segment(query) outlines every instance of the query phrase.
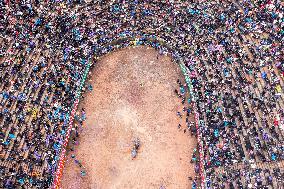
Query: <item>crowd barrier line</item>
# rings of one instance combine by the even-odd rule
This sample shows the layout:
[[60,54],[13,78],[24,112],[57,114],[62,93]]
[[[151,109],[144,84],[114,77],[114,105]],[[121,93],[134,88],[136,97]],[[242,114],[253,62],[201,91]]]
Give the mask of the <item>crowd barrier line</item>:
[[[73,125],[75,114],[77,110],[81,95],[82,89],[84,85],[90,69],[90,60],[88,60],[88,63],[85,70],[84,75],[79,88],[77,91],[71,114],[69,118],[69,124],[64,142],[61,148],[61,153],[56,171],[55,172],[53,184],[52,188],[55,189],[59,189],[62,177],[63,171],[66,155],[66,148],[69,141],[70,135]],[[195,96],[193,90],[193,88],[189,74],[190,73],[188,69],[184,65],[183,61],[179,61],[178,63],[180,67],[185,78],[185,80],[189,90],[193,105],[195,121],[196,131],[197,129],[197,135],[198,149],[200,156],[199,166],[200,166],[201,189],[205,189],[205,180],[206,176],[204,166],[204,156],[202,136],[201,135],[199,125],[199,114],[196,107],[196,101]],[[132,42],[134,46],[138,45],[137,40],[139,43],[139,39],[132,37],[127,37],[123,38],[117,39],[110,44],[114,45],[117,41],[118,44],[126,40],[127,41]],[[147,41],[148,40],[152,42],[155,41],[160,43],[168,47],[165,42],[161,37],[152,39],[152,38],[147,37]]]

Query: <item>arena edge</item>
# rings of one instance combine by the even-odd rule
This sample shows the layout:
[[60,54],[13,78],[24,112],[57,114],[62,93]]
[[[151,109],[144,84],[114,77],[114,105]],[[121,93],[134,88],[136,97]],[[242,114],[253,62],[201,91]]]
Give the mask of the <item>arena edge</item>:
[[[65,139],[61,149],[61,154],[59,160],[58,166],[56,172],[54,176],[54,180],[52,188],[55,189],[59,189],[63,172],[64,165],[66,156],[66,149],[69,139],[70,135],[73,125],[74,117],[77,110],[83,88],[91,66],[90,61],[91,58],[89,58],[86,67],[83,78],[78,89],[76,93],[75,102],[74,102],[69,121],[69,125],[67,130]],[[204,160],[203,143],[202,138],[199,131],[199,115],[196,106],[195,101],[196,101],[190,77],[188,68],[184,65],[183,61],[179,60],[178,63],[181,69],[183,74],[191,96],[192,98],[195,119],[197,134],[197,139],[200,157],[200,166],[201,188],[205,188],[205,183],[206,173],[204,167]],[[120,48],[120,44],[125,41],[131,42],[129,44],[134,46],[141,45],[147,45],[142,42],[139,37],[126,37],[120,38],[115,40],[112,44],[117,41],[116,48]],[[143,39],[151,43],[166,44],[165,40],[161,38],[150,38],[152,37],[144,38]],[[155,49],[158,46],[154,46]],[[168,47],[164,46],[168,49]]]

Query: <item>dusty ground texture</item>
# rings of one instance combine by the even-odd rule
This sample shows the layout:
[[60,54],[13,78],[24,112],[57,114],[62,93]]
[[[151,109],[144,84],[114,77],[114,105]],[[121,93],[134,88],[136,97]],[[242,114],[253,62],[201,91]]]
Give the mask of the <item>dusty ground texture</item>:
[[[174,93],[174,89],[178,87],[176,80],[183,77],[177,64],[173,63],[168,56],[160,56],[157,60],[157,51],[146,47],[136,47],[114,52],[102,58],[94,69],[91,80],[94,89],[87,94],[83,104],[86,110],[87,118],[80,139],[79,145],[75,146],[75,151],[69,154],[65,165],[61,188],[66,189],[153,189],[158,189],[162,186],[167,189],[183,189],[192,188],[187,176],[194,176],[194,170],[190,160],[193,149],[196,145],[196,139],[190,136],[189,132],[184,133],[176,127],[180,122],[185,129],[184,120],[180,120],[176,115],[176,111],[181,111],[183,106]],[[135,137],[140,137],[141,146],[136,159],[132,160],[131,155],[132,142]],[[69,155],[75,154],[77,159],[81,161],[86,170],[86,176],[81,176],[79,167]]]

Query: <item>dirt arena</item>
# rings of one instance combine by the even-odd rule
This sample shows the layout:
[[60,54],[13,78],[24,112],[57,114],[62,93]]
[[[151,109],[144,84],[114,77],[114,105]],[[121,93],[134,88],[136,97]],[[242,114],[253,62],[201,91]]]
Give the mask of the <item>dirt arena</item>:
[[[94,89],[87,93],[82,105],[86,108],[87,119],[84,124],[84,128],[81,134],[79,144],[75,146],[75,151],[68,154],[63,174],[61,187],[65,189],[158,189],[162,186],[167,189],[184,189],[191,188],[191,183],[188,179],[189,175],[194,177],[194,168],[190,161],[192,152],[196,145],[196,140],[188,131],[184,134],[185,121],[178,118],[175,112],[182,111],[181,101],[174,93],[174,89],[179,87],[175,80],[183,77],[177,64],[173,63],[169,57],[160,55],[153,49],[145,47],[135,47],[111,53],[101,59],[93,70],[90,82]],[[132,160],[131,155],[132,142],[135,137],[140,137],[141,145],[136,159]],[[81,176],[79,167],[70,156],[74,154],[86,169],[86,176]],[[182,130],[178,130],[178,123],[182,123]]]

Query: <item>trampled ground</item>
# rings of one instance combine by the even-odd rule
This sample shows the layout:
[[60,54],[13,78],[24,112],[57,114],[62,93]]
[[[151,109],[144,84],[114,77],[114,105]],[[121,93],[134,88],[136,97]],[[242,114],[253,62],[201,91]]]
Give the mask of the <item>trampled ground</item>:
[[[185,133],[177,128],[178,123],[182,123],[182,128],[185,128],[185,121],[178,118],[176,112],[181,111],[183,106],[174,93],[174,89],[178,87],[176,80],[183,77],[177,64],[173,63],[168,56],[159,56],[157,60],[157,51],[146,47],[136,47],[115,52],[103,57],[94,68],[91,81],[94,89],[86,95],[83,105],[86,109],[87,117],[80,139],[79,145],[75,146],[75,151],[69,154],[64,168],[62,184],[62,189],[158,189],[162,186],[167,189],[183,189],[192,188],[187,176],[194,176],[193,166],[190,162],[191,155],[196,143],[196,139],[190,135],[188,131]],[[137,158],[132,161],[131,154],[132,142],[135,137],[139,137],[141,145]],[[86,176],[81,176],[79,167],[69,155],[75,154],[76,158],[81,161],[86,170]]]

